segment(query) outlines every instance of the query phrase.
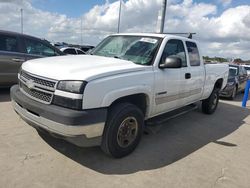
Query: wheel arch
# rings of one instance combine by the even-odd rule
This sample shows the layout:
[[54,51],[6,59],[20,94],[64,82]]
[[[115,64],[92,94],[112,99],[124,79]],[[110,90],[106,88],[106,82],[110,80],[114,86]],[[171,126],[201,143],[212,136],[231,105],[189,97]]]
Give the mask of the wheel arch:
[[223,78],[219,78],[215,83],[214,85],[214,89],[219,89],[220,90],[224,88],[222,88],[223,86]]
[[130,103],[136,106],[141,110],[145,117],[147,117],[149,112],[149,102],[150,104],[149,96],[147,94],[143,93],[136,93],[138,94],[133,94],[125,96],[118,98],[111,103],[109,107],[111,107],[119,103]]

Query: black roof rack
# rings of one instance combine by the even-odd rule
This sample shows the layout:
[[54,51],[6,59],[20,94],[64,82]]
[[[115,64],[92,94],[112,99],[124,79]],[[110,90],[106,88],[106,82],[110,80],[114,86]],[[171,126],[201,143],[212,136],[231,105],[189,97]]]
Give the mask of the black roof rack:
[[172,32],[174,33],[162,33],[165,34],[180,35],[188,35],[187,38],[192,39],[193,37],[193,35],[197,34],[195,33],[190,33],[192,32],[186,33],[176,33]]

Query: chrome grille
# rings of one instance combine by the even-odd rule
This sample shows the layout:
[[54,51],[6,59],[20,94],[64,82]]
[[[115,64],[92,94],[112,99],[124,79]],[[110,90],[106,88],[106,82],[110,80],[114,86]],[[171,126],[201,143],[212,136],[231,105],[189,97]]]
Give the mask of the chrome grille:
[[20,84],[20,88],[22,92],[33,99],[46,104],[50,104],[52,101],[57,82],[44,78],[39,77],[23,71],[22,70],[19,76]]
[[28,88],[25,84],[21,83],[20,82],[20,86],[24,92],[33,98],[34,98],[42,102],[49,103],[50,103],[53,95],[48,93],[43,92],[35,90],[32,90]]
[[46,80],[41,79],[33,76],[23,71],[21,71],[21,78],[25,78],[27,80],[32,80],[36,83],[47,87],[54,88],[56,83],[57,82],[54,82]]

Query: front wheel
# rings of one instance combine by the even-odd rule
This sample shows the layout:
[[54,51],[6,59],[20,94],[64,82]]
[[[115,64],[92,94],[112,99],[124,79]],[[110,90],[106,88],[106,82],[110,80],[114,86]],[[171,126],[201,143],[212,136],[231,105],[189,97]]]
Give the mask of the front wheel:
[[236,96],[237,92],[237,87],[235,86],[233,90],[232,94],[230,98],[232,100],[234,100]]
[[208,114],[210,114],[214,113],[218,105],[219,99],[219,90],[215,88],[209,97],[209,98],[206,99],[202,101],[202,109],[203,113]]
[[105,127],[103,137],[101,148],[107,154],[113,156],[111,157],[119,158],[123,157],[133,152],[136,147],[139,143],[143,132],[144,122],[144,116],[140,109],[134,105],[129,103],[120,103],[122,104],[117,104],[111,107]]

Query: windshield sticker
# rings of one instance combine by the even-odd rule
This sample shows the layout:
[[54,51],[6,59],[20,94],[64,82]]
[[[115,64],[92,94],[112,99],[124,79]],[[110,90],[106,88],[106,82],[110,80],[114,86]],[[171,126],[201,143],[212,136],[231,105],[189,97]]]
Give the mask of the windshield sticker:
[[140,39],[140,41],[154,44],[158,42],[157,41],[156,39],[148,38],[144,38]]

